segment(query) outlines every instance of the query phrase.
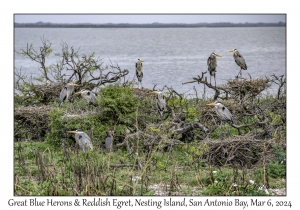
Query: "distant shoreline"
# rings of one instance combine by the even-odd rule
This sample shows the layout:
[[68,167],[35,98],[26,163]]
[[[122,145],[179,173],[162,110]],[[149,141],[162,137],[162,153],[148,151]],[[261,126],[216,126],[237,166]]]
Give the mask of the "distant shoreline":
[[77,23],[73,24],[57,23],[50,23],[39,22],[35,23],[14,23],[14,27],[17,28],[185,28],[208,27],[279,27],[285,27],[286,23],[282,22],[274,23],[232,23],[228,22],[212,23],[203,23],[189,24],[173,23],[169,24],[162,23],[140,24],[126,24],[128,23],[113,24],[109,23],[105,24],[81,24]]

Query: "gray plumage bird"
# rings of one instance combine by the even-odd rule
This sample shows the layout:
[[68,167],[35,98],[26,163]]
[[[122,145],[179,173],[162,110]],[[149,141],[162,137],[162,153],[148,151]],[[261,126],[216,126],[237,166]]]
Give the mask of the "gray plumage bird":
[[221,121],[221,128],[223,131],[221,134],[221,138],[222,140],[224,139],[223,134],[224,130],[222,126],[222,122],[224,121],[225,122],[229,122],[231,125],[234,124],[234,120],[233,120],[231,112],[221,103],[218,101],[214,101],[216,102],[208,104],[206,105],[213,106],[214,106],[215,111],[218,117]]
[[156,94],[156,104],[158,111],[161,116],[163,116],[164,111],[166,106],[166,102],[165,97],[163,93],[164,92],[158,91],[153,91],[152,93]]
[[230,50],[229,52],[233,52],[233,56],[236,63],[240,68],[240,71],[238,75],[241,74],[241,78],[242,76],[242,70],[247,70],[247,66],[245,60],[242,55],[241,55],[237,49],[232,49],[234,50]]
[[60,93],[59,102],[59,107],[61,107],[61,105],[64,101],[68,100],[69,96],[70,97],[74,90],[75,89],[74,86],[80,86],[74,83],[68,83],[68,84],[64,86]]
[[107,138],[105,139],[105,143],[106,151],[108,152],[112,152],[113,150],[113,140],[114,132],[113,130],[109,130],[107,133]]
[[215,88],[216,86],[216,77],[215,79],[216,74],[217,60],[216,56],[221,57],[222,57],[222,56],[213,52],[209,57],[207,61],[208,69],[208,70],[210,74],[210,85],[211,83],[211,76],[214,76],[215,84]]
[[74,131],[68,131],[68,133],[73,133],[75,134],[75,138],[76,142],[83,151],[86,152],[93,149],[93,146],[90,138],[86,133],[79,129],[78,129]]
[[96,96],[97,94],[91,91],[83,89],[84,90],[82,90],[79,92],[75,93],[76,95],[78,94],[82,95],[80,96],[85,99],[88,103],[93,105],[96,106],[95,102],[96,100]]
[[144,60],[138,59],[138,60],[135,65],[136,69],[136,76],[138,79],[138,80],[141,84],[142,87],[143,72],[143,67],[142,62],[144,62]]
[[210,106],[214,106],[215,111],[218,117],[221,121],[222,123],[222,121],[226,121],[230,123],[231,124],[235,123],[234,122],[234,120],[233,120],[231,112],[220,102],[218,101],[216,101],[214,102],[206,105]]

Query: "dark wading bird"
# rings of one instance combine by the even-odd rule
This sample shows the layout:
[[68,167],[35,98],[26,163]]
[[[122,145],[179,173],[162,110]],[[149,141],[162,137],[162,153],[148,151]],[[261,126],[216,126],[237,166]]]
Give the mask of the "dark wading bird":
[[75,95],[80,94],[82,98],[84,98],[88,103],[93,105],[96,106],[98,105],[95,104],[96,96],[98,94],[91,92],[93,91],[86,90],[84,89],[79,92],[75,93]]
[[[233,120],[231,112],[220,102],[218,101],[216,101],[214,102],[206,105],[210,106],[214,106],[215,111],[218,117],[221,121],[221,126],[222,128],[222,124],[223,120],[225,122],[229,122],[230,124],[234,124],[234,120]],[[223,140],[223,137],[222,138]]]
[[141,84],[141,88],[142,86],[143,71],[143,67],[142,62],[144,62],[144,60],[138,59],[138,60],[135,65],[136,69],[136,75],[138,79],[138,80]]
[[109,130],[107,133],[107,137],[105,141],[105,145],[107,153],[108,152],[112,152],[113,150],[113,140],[114,132],[113,130]]
[[210,73],[210,85],[211,83],[211,76],[214,76],[215,84],[215,88],[216,86],[216,80],[215,76],[216,74],[217,60],[216,56],[221,57],[222,57],[222,56],[213,52],[209,57],[207,61],[208,69],[208,70]]
[[69,84],[65,85],[61,91],[59,99],[59,107],[61,107],[62,102],[68,100],[69,96],[70,97],[74,90],[74,86],[80,86],[74,83],[67,83]]
[[76,142],[83,151],[86,152],[90,149],[91,151],[93,148],[93,147],[90,137],[84,132],[79,129],[78,129],[74,131],[68,131],[68,133],[75,133],[75,138]]
[[242,55],[241,55],[237,49],[232,49],[234,50],[230,50],[229,52],[233,52],[233,56],[236,63],[240,68],[240,71],[237,77],[238,77],[240,73],[241,77],[242,77],[242,70],[247,70],[247,66],[245,60]]
[[156,94],[156,104],[158,111],[161,116],[163,116],[164,111],[166,106],[165,96],[164,96],[163,92],[159,91],[153,91],[152,93]]

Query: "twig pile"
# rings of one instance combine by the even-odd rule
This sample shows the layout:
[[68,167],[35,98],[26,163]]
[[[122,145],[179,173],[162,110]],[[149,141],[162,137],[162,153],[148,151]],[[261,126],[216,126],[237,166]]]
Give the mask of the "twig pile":
[[264,79],[260,78],[253,80],[249,74],[250,78],[250,80],[239,80],[241,79],[228,80],[228,82],[227,84],[230,90],[230,94],[233,95],[237,95],[244,94],[242,95],[250,94],[251,97],[255,97],[261,93],[261,92],[271,86],[269,77]]
[[61,83],[58,83],[54,84],[47,84],[33,85],[32,89],[31,89],[34,94],[39,98],[41,103],[46,104],[50,102],[58,100],[59,96],[61,91],[64,86],[65,85]]
[[209,146],[209,151],[201,157],[207,159],[208,163],[212,165],[219,166],[223,166],[227,165],[232,166],[244,168],[243,167],[251,168],[257,164],[262,162],[264,158],[269,159],[272,153],[272,144],[274,144],[274,139],[266,140],[258,140],[248,136],[239,136],[235,139],[219,141],[221,140],[214,140],[208,139],[200,143],[205,144]]
[[21,138],[20,139],[20,140],[24,140],[24,138],[32,140],[37,140],[44,141],[44,137],[47,132],[48,128],[48,124],[50,123],[49,114],[50,110],[51,112],[51,107],[47,106],[41,106],[37,107],[31,106],[25,107],[19,106],[21,107],[16,107],[14,111],[15,127],[15,139]]

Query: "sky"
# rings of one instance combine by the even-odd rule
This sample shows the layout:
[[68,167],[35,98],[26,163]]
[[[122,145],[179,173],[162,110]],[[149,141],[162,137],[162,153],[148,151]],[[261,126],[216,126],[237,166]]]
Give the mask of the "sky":
[[114,14],[72,14],[74,15],[66,14],[14,14],[14,23],[35,23],[40,21],[44,22],[59,23],[152,23],[156,22],[163,23],[201,23],[205,22],[207,23],[222,22],[243,23],[247,22],[252,23],[264,22],[271,23],[276,23],[280,21],[286,22],[286,16],[284,13],[272,14],[216,14],[161,14],[158,15],[156,14]]

